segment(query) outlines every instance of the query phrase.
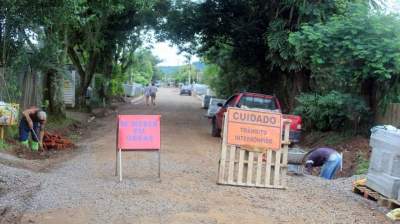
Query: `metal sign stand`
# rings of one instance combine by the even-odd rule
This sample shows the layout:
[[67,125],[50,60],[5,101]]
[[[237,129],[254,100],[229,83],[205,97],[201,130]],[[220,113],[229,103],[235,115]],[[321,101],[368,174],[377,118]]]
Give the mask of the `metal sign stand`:
[[[119,182],[122,182],[122,149],[117,149],[116,152],[116,161],[115,172],[115,176],[119,176]],[[158,163],[158,181],[161,182],[161,155],[160,150],[134,150],[137,151],[157,151]]]

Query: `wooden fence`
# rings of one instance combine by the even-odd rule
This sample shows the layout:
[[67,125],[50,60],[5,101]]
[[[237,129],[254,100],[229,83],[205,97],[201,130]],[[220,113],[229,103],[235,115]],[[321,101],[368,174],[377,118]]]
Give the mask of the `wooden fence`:
[[378,114],[376,121],[378,124],[391,125],[395,126],[396,127],[400,127],[400,103],[392,103],[388,105],[388,106],[385,114]]

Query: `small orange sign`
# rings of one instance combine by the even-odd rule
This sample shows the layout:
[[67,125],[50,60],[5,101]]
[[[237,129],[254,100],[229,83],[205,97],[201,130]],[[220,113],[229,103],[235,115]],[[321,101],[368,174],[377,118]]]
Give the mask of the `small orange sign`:
[[282,128],[282,114],[268,111],[259,111],[236,108],[228,108],[227,114],[228,118],[227,129],[227,144],[240,146],[274,150],[278,150],[281,148]]

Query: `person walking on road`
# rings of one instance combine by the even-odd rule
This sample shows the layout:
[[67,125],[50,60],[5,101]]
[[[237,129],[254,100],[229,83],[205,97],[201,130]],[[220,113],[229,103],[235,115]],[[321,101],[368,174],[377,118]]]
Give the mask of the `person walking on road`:
[[149,106],[149,100],[151,93],[150,95],[151,91],[151,85],[149,82],[149,85],[145,87],[144,92],[146,106]]
[[150,88],[151,104],[154,105],[155,105],[156,94],[158,90],[157,89],[157,88],[153,82],[150,87]]
[[41,147],[42,145],[44,133],[44,127],[46,123],[47,119],[47,113],[35,107],[30,108],[22,112],[23,116],[19,124],[19,140],[23,146],[29,147],[28,137],[31,133],[32,141],[31,147],[32,151],[37,151],[39,148],[39,143]]
[[313,167],[322,167],[320,175],[320,177],[327,179],[333,179],[337,170],[342,164],[342,156],[335,150],[331,148],[325,148],[327,147],[323,148],[318,148],[313,150],[309,152],[305,159],[305,166],[307,170],[308,174],[312,172]]

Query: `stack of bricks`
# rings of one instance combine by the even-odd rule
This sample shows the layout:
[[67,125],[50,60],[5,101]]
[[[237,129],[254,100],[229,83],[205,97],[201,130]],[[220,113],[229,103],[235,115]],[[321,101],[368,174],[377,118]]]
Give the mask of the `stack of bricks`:
[[70,148],[74,147],[74,144],[69,140],[60,136],[61,135],[52,134],[45,132],[43,139],[43,148],[47,150],[52,149],[57,150],[61,150]]

